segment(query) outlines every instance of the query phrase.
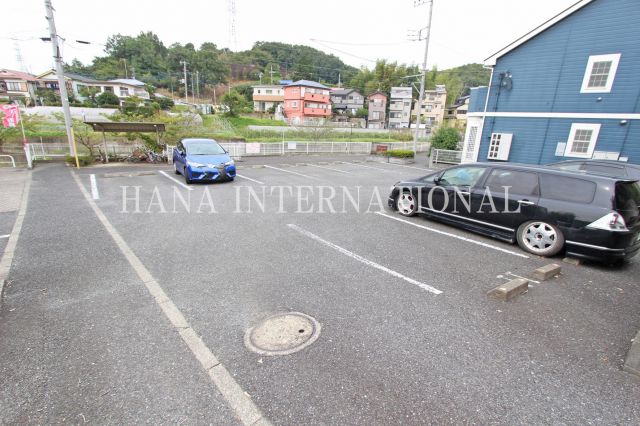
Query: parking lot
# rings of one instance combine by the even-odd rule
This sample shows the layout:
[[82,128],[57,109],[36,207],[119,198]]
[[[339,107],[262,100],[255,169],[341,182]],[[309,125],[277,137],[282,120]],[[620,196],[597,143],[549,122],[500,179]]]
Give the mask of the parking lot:
[[[639,259],[620,267],[591,264],[576,265],[532,256],[514,246],[419,217],[405,218],[385,209],[390,188],[398,180],[428,174],[427,165],[396,165],[341,158],[310,158],[290,160],[258,159],[238,163],[238,177],[231,183],[186,185],[170,166],[141,165],[85,168],[78,172],[58,164],[39,167],[32,173],[29,201],[0,311],[1,422],[120,423],[325,424],[528,423],[639,424],[640,379],[620,370],[632,339],[640,327]],[[322,326],[318,339],[298,353],[268,357],[246,349],[245,332],[273,314],[298,311],[314,318]],[[529,292],[509,302],[495,301],[485,293],[512,278],[529,277],[534,269],[553,262],[561,264],[563,274],[547,282],[530,281]],[[10,233],[16,214],[1,212],[0,234]],[[201,338],[193,341],[186,330]]]

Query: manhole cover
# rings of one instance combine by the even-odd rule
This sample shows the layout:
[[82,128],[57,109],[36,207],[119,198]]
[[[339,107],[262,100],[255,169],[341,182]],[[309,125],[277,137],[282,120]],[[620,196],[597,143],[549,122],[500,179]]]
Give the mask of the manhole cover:
[[287,355],[298,351],[312,344],[319,336],[321,326],[315,319],[307,315],[295,312],[274,315],[266,319],[254,327],[247,330],[245,337],[245,345],[251,350],[257,353],[270,356],[281,355]]

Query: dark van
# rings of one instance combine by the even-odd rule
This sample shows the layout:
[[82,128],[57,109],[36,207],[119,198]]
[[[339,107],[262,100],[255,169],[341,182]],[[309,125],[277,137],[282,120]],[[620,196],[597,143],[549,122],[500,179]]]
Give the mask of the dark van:
[[453,167],[418,178],[396,183],[389,197],[388,206],[405,216],[411,216],[418,213],[469,230],[513,243],[517,241],[522,249],[539,256],[552,256],[564,251],[570,256],[606,262],[629,259],[640,251],[640,183],[632,179],[559,170],[547,167],[507,163],[473,163]]

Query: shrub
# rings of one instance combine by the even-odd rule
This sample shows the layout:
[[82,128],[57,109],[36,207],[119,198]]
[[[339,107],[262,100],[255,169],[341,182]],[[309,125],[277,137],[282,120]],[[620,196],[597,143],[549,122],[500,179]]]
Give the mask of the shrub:
[[398,149],[394,150],[389,150],[384,152],[384,155],[388,157],[401,158],[414,158],[414,152],[410,150],[407,150]]
[[95,97],[95,99],[99,106],[115,105],[119,105],[120,101],[117,95],[116,95],[112,92],[106,92],[106,91]]
[[456,150],[458,148],[458,144],[460,137],[459,133],[455,128],[447,127],[440,127],[433,135],[430,140],[432,149]]
[[162,110],[169,110],[174,106],[174,102],[171,98],[163,97],[156,97],[155,100],[159,105]]
[[[90,156],[82,156],[78,155],[78,161],[81,167],[88,166],[94,163],[94,159]],[[66,158],[66,162],[74,166],[76,166],[75,156],[67,155]]]

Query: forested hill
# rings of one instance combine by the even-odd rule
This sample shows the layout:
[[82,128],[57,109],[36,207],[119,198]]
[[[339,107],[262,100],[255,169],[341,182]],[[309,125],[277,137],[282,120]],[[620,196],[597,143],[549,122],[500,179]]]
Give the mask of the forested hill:
[[338,57],[307,46],[270,42],[257,42],[250,50],[233,52],[226,48],[220,49],[213,43],[207,42],[198,47],[191,43],[181,44],[177,42],[167,47],[152,31],[133,36],[114,35],[108,38],[105,49],[105,56],[95,58],[92,63],[86,65],[75,60],[65,68],[69,71],[101,79],[129,77],[134,73],[137,78],[155,86],[164,87],[175,85],[183,77],[183,66],[180,61],[186,60],[189,73],[198,71],[200,84],[214,84],[225,83],[231,80],[257,80],[262,72],[264,81],[274,81],[287,77],[293,79],[311,79],[333,84],[338,82],[339,74],[343,82],[357,73],[358,69],[344,63]]
[[[154,86],[175,89],[179,94],[182,87],[183,69],[182,61],[187,61],[188,82],[195,76],[204,94],[208,87],[231,81],[257,81],[261,78],[263,83],[276,82],[282,79],[305,79],[319,81],[329,85],[336,85],[340,79],[344,86],[356,88],[366,95],[378,89],[388,93],[391,86],[406,85],[417,82],[406,77],[420,73],[418,67],[379,60],[372,69],[358,69],[345,63],[338,57],[305,45],[293,45],[276,42],[256,42],[250,50],[233,52],[226,48],[219,49],[214,43],[206,42],[198,47],[191,43],[181,44],[177,42],[167,47],[152,31],[133,36],[114,35],[108,38],[104,56],[96,57],[91,64],[83,64],[75,60],[66,66],[67,71],[101,79],[135,77]],[[469,64],[460,67],[444,70],[433,69],[427,76],[427,88],[433,88],[437,84],[446,84],[450,103],[457,97],[467,93],[470,87],[488,84],[489,72],[479,64]]]

